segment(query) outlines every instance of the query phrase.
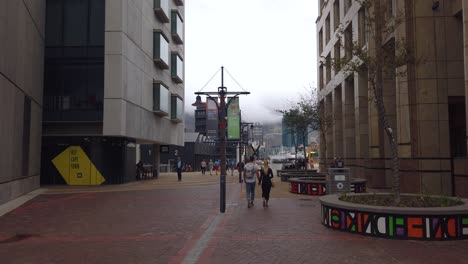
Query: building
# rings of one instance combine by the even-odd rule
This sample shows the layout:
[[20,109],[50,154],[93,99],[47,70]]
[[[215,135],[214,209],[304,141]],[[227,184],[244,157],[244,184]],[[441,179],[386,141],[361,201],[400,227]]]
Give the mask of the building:
[[43,68],[45,29],[44,20],[45,0],[36,0],[34,1],[0,1],[0,120],[0,145],[3,149],[0,153],[0,204],[39,188],[40,180],[41,125],[43,102]]
[[309,137],[305,138],[305,143],[304,141],[301,137],[296,135],[293,131],[286,126],[282,120],[281,128],[282,126],[282,146],[289,148],[294,147],[295,147],[297,142],[297,146],[304,145],[302,146],[307,146],[308,144],[308,138]]
[[[468,45],[464,42],[468,40],[467,15],[463,10],[468,7],[468,0],[421,1],[409,0],[384,0],[385,20],[395,16],[403,16],[405,23],[400,24],[384,41],[384,49],[389,59],[395,56],[395,39],[404,39],[414,53],[416,60],[402,67],[407,73],[403,75],[392,74],[384,76],[384,100],[388,119],[397,136],[398,150],[400,159],[401,191],[405,193],[420,193],[468,196],[468,172],[466,118],[468,95]],[[379,124],[376,108],[372,102],[368,82],[368,74],[366,70],[349,74],[339,70],[335,71],[323,60],[353,56],[346,47],[354,42],[367,47],[374,45],[366,30],[366,13],[357,0],[321,0],[319,4],[320,12],[316,23],[318,46],[319,99],[332,123],[332,127],[326,130],[326,147],[323,136],[320,143],[321,167],[324,167],[325,157],[329,160],[335,157],[343,157],[346,166],[352,168],[353,177],[366,178],[370,188],[388,188],[392,187],[390,146]],[[341,23],[344,34],[344,48],[340,45],[336,33]]]
[[254,124],[252,131],[253,141],[257,143],[259,145],[263,145],[264,143],[264,137],[263,126],[259,123],[258,122]]
[[[46,29],[43,126],[42,170],[41,182],[45,184],[76,184],[123,183],[135,180],[136,151],[139,144],[153,144],[153,153],[159,153],[159,145],[183,145],[184,91],[184,2],[180,0],[135,1],[125,0],[106,1],[102,0],[46,0]],[[57,167],[64,166],[59,155],[65,152],[80,153],[79,147],[88,156],[75,157],[83,163],[72,165],[78,168],[63,172]],[[85,173],[88,166],[95,166],[99,180],[93,179],[95,171]],[[154,165],[158,167],[159,155],[155,155]]]
[[136,150],[140,144],[151,144],[155,153],[153,163],[159,164],[159,145],[183,145],[184,55],[184,0],[133,1],[127,0],[37,0],[33,1],[0,1],[0,88],[1,112],[0,144],[3,150],[0,159],[0,204],[38,188],[41,184],[95,185],[105,183],[122,183],[135,180]]
[[206,135],[206,105],[202,105],[204,106],[197,106],[195,112],[195,132],[202,133],[200,134]]
[[[200,163],[204,160],[208,163],[210,159],[214,161],[214,160],[219,158],[219,152],[217,152],[217,148],[216,143],[213,139],[207,137],[199,133],[186,132],[185,135],[185,139],[184,146],[167,146],[167,149],[161,153],[161,157],[160,157],[162,172],[171,171],[175,171],[175,164],[177,160],[177,157],[181,157],[183,164],[191,166],[192,170],[197,171],[201,170]],[[143,157],[148,157],[149,155],[141,153]]]

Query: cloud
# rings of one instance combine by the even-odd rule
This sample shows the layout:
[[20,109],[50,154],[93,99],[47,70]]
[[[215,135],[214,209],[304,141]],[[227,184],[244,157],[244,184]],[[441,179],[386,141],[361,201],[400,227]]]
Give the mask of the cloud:
[[[318,2],[306,0],[277,1],[273,0],[193,0],[186,2],[185,18],[186,28],[185,60],[186,74],[186,111],[194,111],[191,105],[195,100],[194,92],[202,88],[206,83],[221,66],[225,66],[227,70],[239,83],[241,87],[225,73],[225,85],[229,91],[237,91],[243,88],[252,93],[241,98],[241,109],[252,122],[266,122],[280,117],[272,110],[287,101],[298,97],[299,92],[305,87],[315,83],[317,71],[316,64],[315,21],[317,17]],[[221,85],[221,78],[218,74],[203,91],[216,91],[217,87]]]

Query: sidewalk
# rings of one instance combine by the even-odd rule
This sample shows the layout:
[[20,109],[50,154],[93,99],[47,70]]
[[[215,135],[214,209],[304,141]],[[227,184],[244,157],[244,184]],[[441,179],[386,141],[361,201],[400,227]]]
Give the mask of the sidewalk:
[[96,188],[54,187],[0,218],[0,249],[1,263],[221,263],[433,263],[467,263],[468,251],[468,241],[432,242],[385,240],[352,235],[327,229],[320,224],[320,206],[316,197],[289,194],[287,184],[279,182],[279,178],[275,178],[276,186],[273,190],[269,208],[261,207],[260,188],[257,188],[255,206],[249,210],[246,205],[244,187],[238,183],[238,176],[227,176],[227,209],[225,214],[219,214],[219,177],[194,173],[184,175],[181,183],[174,174],[161,175],[161,179],[120,186],[105,186]]

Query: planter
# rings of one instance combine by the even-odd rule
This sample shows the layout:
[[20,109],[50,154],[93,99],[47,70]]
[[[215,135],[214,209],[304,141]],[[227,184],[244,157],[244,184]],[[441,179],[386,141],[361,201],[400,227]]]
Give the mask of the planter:
[[[327,183],[324,175],[323,178],[319,178],[315,177],[314,178],[308,177],[303,177],[293,178],[289,179],[289,192],[297,194],[310,195],[322,196],[327,194]],[[358,193],[362,193],[366,191],[366,184],[367,180],[363,179],[359,179],[351,179],[351,192]]]
[[468,239],[468,200],[461,200],[466,204],[457,206],[445,207],[435,207],[421,208],[399,207],[371,206],[340,201],[338,195],[329,195],[320,197],[321,207],[321,221],[323,225],[329,228],[355,234],[392,239],[433,240],[445,240]]

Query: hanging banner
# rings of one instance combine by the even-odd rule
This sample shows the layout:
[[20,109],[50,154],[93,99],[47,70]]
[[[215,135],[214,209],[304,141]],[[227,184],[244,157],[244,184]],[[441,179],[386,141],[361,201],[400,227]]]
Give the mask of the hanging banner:
[[216,97],[210,97],[212,98],[207,97],[206,104],[206,135],[207,137],[218,138],[218,109],[217,104],[218,98]]
[[239,140],[240,138],[240,115],[239,100],[238,96],[233,98],[228,98],[228,103],[230,101],[227,112],[227,136],[228,140]]

